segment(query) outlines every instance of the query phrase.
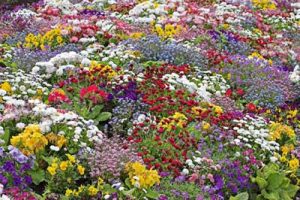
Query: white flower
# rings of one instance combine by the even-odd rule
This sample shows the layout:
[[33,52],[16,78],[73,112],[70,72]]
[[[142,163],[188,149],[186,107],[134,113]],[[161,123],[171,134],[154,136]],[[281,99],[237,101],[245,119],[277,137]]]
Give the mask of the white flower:
[[270,161],[272,162],[276,162],[278,159],[276,157],[272,156],[271,158],[270,156]]
[[27,125],[21,122],[19,123],[17,123],[16,126],[19,130],[23,130],[25,127]]
[[3,194],[0,198],[0,200],[10,200],[10,198],[8,196],[4,195]]
[[86,67],[90,66],[91,62],[88,58],[84,58],[81,62],[82,65]]
[[53,152],[54,151],[58,152],[60,149],[59,147],[52,145],[51,144],[50,148]]
[[189,174],[189,170],[185,168],[185,169],[182,170],[182,174],[184,175],[188,175]]

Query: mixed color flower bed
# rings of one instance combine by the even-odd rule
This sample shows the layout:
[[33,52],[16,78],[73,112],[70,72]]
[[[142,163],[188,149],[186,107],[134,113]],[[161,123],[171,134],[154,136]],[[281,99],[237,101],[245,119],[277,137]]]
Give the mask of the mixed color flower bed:
[[30,4],[15,6],[1,5],[0,11],[0,199],[27,200],[73,200],[77,199],[88,200],[108,199],[115,200],[141,199],[176,200],[290,200],[299,198],[300,174],[299,166],[300,152],[300,4],[295,0],[146,0],[44,0]]

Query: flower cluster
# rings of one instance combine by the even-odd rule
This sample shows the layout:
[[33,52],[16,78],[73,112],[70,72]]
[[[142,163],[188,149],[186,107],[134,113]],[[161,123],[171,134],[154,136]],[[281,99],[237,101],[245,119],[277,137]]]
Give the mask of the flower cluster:
[[147,188],[151,187],[156,184],[159,184],[160,180],[160,176],[159,176],[157,171],[150,169],[151,170],[147,170],[145,166],[138,162],[135,162],[131,163],[127,163],[126,166],[126,171],[128,174],[132,185],[133,184],[135,187],[140,188]]

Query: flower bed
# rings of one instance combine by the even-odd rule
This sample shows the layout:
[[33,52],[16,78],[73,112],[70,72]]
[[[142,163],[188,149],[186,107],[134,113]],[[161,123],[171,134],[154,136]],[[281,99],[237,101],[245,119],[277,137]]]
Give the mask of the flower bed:
[[258,199],[283,200],[299,198],[300,174],[299,166],[300,152],[299,142],[300,126],[300,50],[299,46],[300,4],[295,1],[266,0],[216,1],[151,0],[147,1],[127,0],[43,0],[31,4],[0,8],[0,199],[60,199],[64,200],[83,199],[157,199],[162,200],[173,199],[254,200]]

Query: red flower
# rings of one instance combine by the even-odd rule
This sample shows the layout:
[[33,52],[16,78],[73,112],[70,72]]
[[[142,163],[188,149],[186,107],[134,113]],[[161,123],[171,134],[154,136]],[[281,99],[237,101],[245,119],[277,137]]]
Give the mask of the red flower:
[[54,90],[49,94],[48,99],[49,103],[55,103],[53,104],[57,103],[68,102],[70,101],[68,97],[66,96],[65,92],[61,89],[56,89]]
[[251,103],[248,103],[246,106],[247,110],[251,112],[255,112],[256,111],[256,107],[255,104]]
[[232,90],[231,89],[227,89],[226,93],[224,94],[228,97],[230,97],[232,94]]
[[94,104],[107,100],[108,95],[109,94],[102,90],[100,90],[96,85],[92,85],[85,88],[82,88],[80,91],[80,98],[83,99],[87,98],[93,101]]
[[244,90],[242,88],[238,88],[236,92],[239,96],[243,96],[244,94]]

